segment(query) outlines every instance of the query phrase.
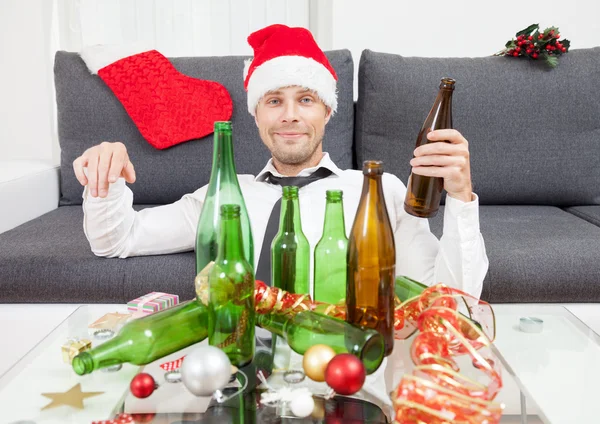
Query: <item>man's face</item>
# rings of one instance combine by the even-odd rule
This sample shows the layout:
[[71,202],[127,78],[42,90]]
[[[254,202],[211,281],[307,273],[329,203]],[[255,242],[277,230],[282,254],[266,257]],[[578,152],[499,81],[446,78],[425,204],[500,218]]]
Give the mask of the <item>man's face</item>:
[[315,92],[296,86],[279,89],[268,93],[259,101],[255,114],[255,118],[262,141],[271,152],[274,158],[282,164],[295,165],[306,163],[316,155],[322,155],[322,141],[325,127],[331,116],[331,111],[319,98]]

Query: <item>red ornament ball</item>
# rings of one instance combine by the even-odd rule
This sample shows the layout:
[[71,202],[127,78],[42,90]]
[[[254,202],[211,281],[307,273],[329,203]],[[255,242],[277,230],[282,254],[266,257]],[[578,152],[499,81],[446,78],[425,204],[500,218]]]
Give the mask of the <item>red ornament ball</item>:
[[133,395],[138,398],[145,398],[151,395],[154,391],[156,387],[156,383],[154,379],[150,374],[146,373],[140,373],[133,378],[130,384],[130,390]]
[[329,363],[325,371],[325,381],[335,392],[341,395],[351,395],[359,391],[365,382],[366,374],[365,368],[362,362],[355,356],[351,354],[346,353],[336,355]]

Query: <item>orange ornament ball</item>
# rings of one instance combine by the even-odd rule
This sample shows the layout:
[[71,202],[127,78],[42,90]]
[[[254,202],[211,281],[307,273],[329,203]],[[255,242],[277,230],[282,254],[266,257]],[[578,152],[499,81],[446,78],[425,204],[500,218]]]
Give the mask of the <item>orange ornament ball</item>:
[[318,382],[325,382],[325,371],[330,361],[336,354],[332,348],[326,345],[318,344],[309,348],[305,353],[303,359],[303,365],[304,373],[311,379]]

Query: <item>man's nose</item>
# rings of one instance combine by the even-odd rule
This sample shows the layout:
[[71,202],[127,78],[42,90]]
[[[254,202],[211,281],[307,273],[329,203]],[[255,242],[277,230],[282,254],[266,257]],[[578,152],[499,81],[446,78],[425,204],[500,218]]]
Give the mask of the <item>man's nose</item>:
[[298,113],[298,106],[296,102],[291,100],[285,102],[282,112],[282,122],[298,122],[299,118]]

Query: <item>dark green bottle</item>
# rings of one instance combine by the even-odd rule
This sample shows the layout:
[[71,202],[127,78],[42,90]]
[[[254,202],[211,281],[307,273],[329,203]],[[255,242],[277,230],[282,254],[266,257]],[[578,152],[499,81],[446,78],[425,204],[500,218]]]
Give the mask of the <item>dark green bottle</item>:
[[72,364],[73,370],[81,376],[102,368],[124,363],[130,363],[136,365],[144,365],[205,339],[208,334],[208,308],[195,300],[191,300],[165,310],[137,319],[128,322],[119,332],[117,336],[88,351],[82,352],[73,359]]
[[384,356],[384,340],[380,333],[372,329],[362,329],[354,326],[342,320],[311,311],[303,311],[294,315],[288,314],[257,314],[257,324],[262,327],[285,339],[292,350],[302,355],[312,346],[316,344],[324,344],[331,347],[337,353],[350,353],[360,358],[364,365],[368,374],[374,372],[382,363]]
[[343,192],[339,190],[327,190],[326,195],[326,206],[323,233],[315,248],[314,255],[314,300],[333,304],[344,303],[346,295],[346,280],[348,239],[346,235],[343,205]]
[[208,311],[209,309],[208,328],[209,344],[224,350],[233,365],[241,367],[252,361],[255,347],[255,316],[254,293],[255,280],[252,266],[246,261],[240,218],[240,207],[236,205],[222,205],[218,256],[210,272],[208,281],[209,293]]
[[309,294],[310,276],[310,245],[302,230],[297,186],[284,186],[281,205],[280,228],[271,245],[272,265],[272,285],[291,293],[304,294]]
[[197,229],[195,250],[196,254],[196,275],[201,271],[211,262],[215,260],[218,252],[219,227],[220,219],[220,207],[224,204],[236,204],[240,206],[240,219],[244,243],[244,251],[249,264],[254,268],[254,248],[251,227],[245,203],[236,173],[233,150],[233,143],[231,122],[215,122],[214,129],[214,144],[212,170],[207,192],[199,219]]

